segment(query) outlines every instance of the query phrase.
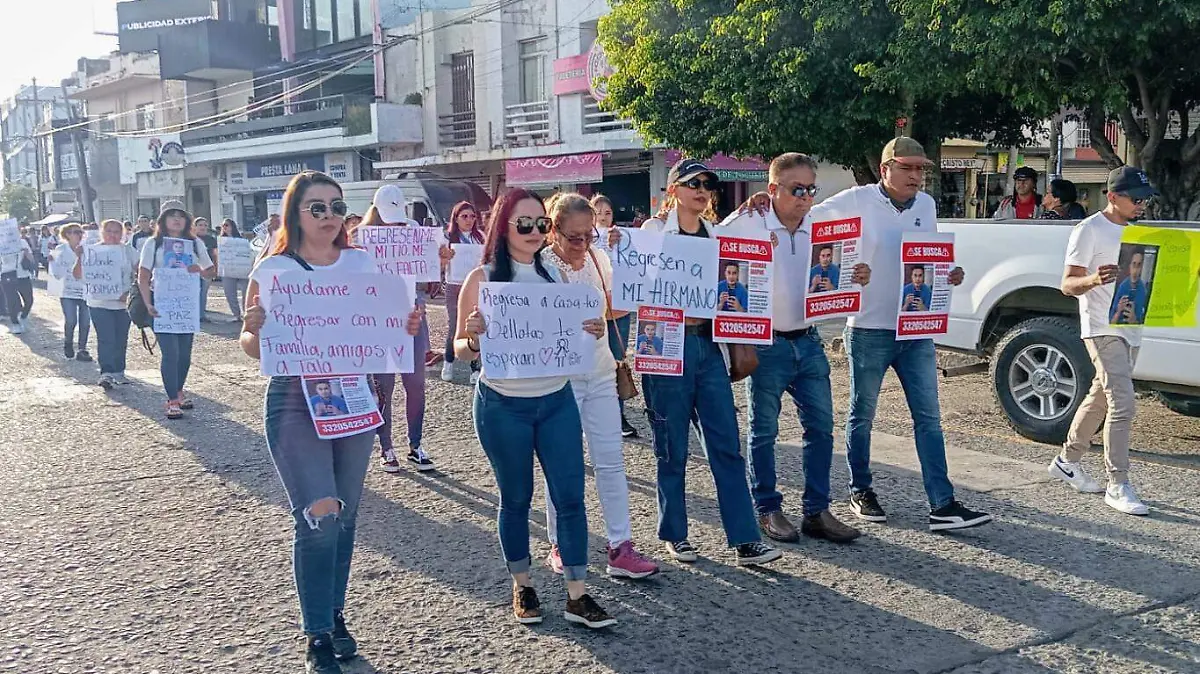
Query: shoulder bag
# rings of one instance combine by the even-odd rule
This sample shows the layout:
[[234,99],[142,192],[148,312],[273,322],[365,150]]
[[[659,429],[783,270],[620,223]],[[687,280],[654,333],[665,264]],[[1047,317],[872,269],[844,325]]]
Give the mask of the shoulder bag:
[[[617,334],[621,349],[621,357],[616,364],[616,381],[619,400],[624,401],[637,397],[639,393],[634,380],[631,369],[626,360],[626,352],[625,335]],[[600,267],[593,251],[589,247],[588,252],[600,278],[606,304],[606,320],[611,316],[611,309],[610,296]],[[607,321],[615,325],[614,321]]]

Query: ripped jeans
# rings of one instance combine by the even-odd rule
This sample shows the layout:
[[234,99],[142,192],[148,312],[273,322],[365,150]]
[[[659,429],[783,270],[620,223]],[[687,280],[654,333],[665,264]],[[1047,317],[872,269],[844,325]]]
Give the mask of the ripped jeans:
[[[374,433],[368,432],[334,440],[321,440],[317,436],[298,377],[273,377],[268,386],[265,405],[265,432],[269,452],[288,497],[294,527],[293,556],[294,579],[300,604],[304,633],[314,635],[333,632],[335,612],[343,610],[354,546],[357,511],[373,447]],[[328,499],[337,500],[338,506],[322,517],[313,516],[309,508]]]

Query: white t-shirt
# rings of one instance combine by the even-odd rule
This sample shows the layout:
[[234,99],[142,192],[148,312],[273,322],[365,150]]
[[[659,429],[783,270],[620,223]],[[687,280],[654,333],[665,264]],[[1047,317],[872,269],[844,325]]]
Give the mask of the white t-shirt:
[[32,256],[32,251],[27,241],[20,239],[23,253],[16,253],[0,257],[0,272],[5,273],[16,271],[18,278],[31,278],[31,274],[21,263],[22,258],[27,254]]
[[[141,242],[141,247],[139,258],[139,266],[148,270],[165,267],[164,257],[165,245],[156,245],[155,237],[148,237]],[[204,244],[200,239],[193,239],[194,262],[203,270],[211,268],[213,264]]]
[[804,319],[804,304],[809,272],[808,261],[811,245],[811,219],[807,215],[794,234],[790,233],[772,208],[763,216],[754,213],[734,214],[727,218],[716,231],[716,235],[765,240],[770,240],[774,246],[773,259],[774,264],[772,293],[773,329],[777,331],[788,332],[808,327]]
[[859,315],[847,319],[847,326],[860,328],[890,330],[896,330],[902,284],[901,253],[903,234],[937,232],[936,204],[933,198],[924,192],[919,192],[912,207],[899,212],[878,184],[850,187],[813,207],[809,217],[813,222],[839,217],[859,216],[862,220],[862,255],[860,259],[871,267],[871,282],[862,288],[862,309]]
[[[1091,274],[1096,273],[1101,265],[1118,265],[1121,238],[1125,227],[1113,222],[1098,211],[1073,226],[1067,247],[1064,265],[1083,267]],[[1109,312],[1114,296],[1115,283],[1108,283],[1092,289],[1082,295],[1078,296],[1082,337],[1115,336],[1123,338],[1133,348],[1141,345],[1142,327],[1129,327],[1115,328],[1109,325]]]

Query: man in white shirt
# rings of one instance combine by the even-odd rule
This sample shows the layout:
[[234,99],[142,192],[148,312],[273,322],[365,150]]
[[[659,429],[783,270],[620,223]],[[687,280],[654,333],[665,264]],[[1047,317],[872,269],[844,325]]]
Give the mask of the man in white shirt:
[[[787,153],[775,158],[769,166],[768,204],[765,210],[738,213],[727,219],[717,235],[769,240],[774,248],[773,309],[774,342],[757,348],[758,366],[748,379],[747,394],[749,413],[748,445],[751,486],[760,529],[767,537],[784,542],[797,542],[799,533],[844,544],[860,536],[859,531],[840,522],[830,511],[830,477],[833,449],[833,410],[829,364],[817,329],[804,320],[804,298],[810,275],[811,223],[808,215],[817,192],[816,161],[801,153]],[[803,518],[799,532],[782,512],[782,495],[777,488],[775,449],[783,393],[791,395],[803,427],[803,465],[805,484],[802,500]],[[859,263],[854,270],[854,283],[865,284],[870,281],[870,267]]]
[[[914,442],[930,507],[929,528],[934,532],[979,526],[993,520],[990,514],[970,510],[955,500],[953,486],[949,481],[938,397],[938,374],[933,339],[897,340],[895,334],[901,289],[901,248],[904,233],[937,232],[936,207],[932,197],[921,191],[929,162],[919,142],[903,136],[888,143],[883,150],[879,184],[849,188],[816,206],[812,219],[824,219],[821,213],[852,214],[862,217],[863,249],[870,255],[873,283],[863,288],[860,314],[848,319],[844,340],[850,367],[851,406],[847,422],[847,454],[851,477],[851,509],[859,519],[885,523],[886,515],[873,490],[870,463],[871,430],[885,371],[893,369],[901,382],[914,423]],[[963,281],[963,269],[955,268],[948,278],[953,286]]]
[[[1105,492],[1105,503],[1122,513],[1146,516],[1150,511],[1139,499],[1128,481],[1130,432],[1136,408],[1132,375],[1141,341],[1142,329],[1137,325],[1111,326],[1110,321],[1114,297],[1114,284],[1118,279],[1122,236],[1125,226],[1142,218],[1148,200],[1157,194],[1145,173],[1134,167],[1125,166],[1114,170],[1109,175],[1106,208],[1075,225],[1068,243],[1061,289],[1064,294],[1079,298],[1082,337],[1096,371],[1092,387],[1076,413],[1063,449],[1049,467],[1049,473],[1083,493]],[[1104,428],[1104,457],[1108,480],[1107,488],[1102,488],[1086,471],[1080,462],[1102,424]]]

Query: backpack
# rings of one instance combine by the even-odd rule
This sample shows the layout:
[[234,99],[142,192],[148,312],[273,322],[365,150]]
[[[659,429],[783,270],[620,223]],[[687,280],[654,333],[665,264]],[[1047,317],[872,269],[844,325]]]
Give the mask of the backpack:
[[[142,345],[150,354],[154,354],[154,347],[146,331],[153,328],[153,318],[149,313],[147,306],[142,296],[138,282],[135,279],[128,293],[127,310],[132,324],[140,330]],[[155,256],[161,247],[161,243],[156,241],[155,246]],[[153,291],[151,291],[151,301],[153,301]]]

